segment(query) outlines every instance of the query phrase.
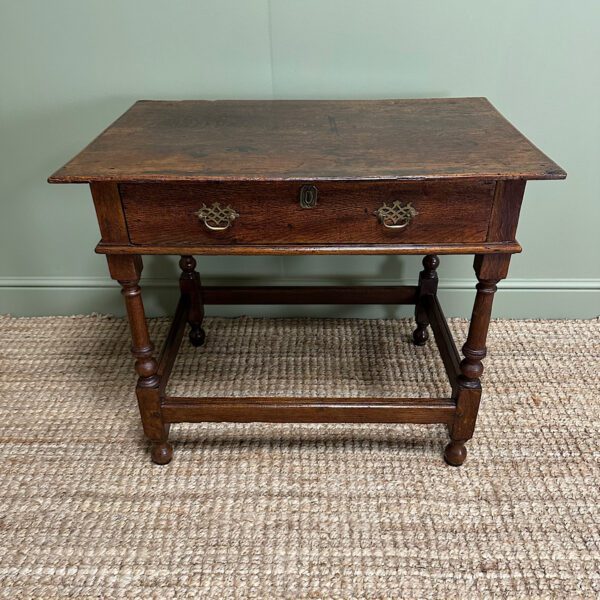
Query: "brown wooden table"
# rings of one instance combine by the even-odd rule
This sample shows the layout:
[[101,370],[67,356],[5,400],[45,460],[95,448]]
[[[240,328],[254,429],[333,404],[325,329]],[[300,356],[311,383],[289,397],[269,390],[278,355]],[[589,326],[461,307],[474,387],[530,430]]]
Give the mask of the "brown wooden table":
[[[446,423],[451,438],[443,456],[450,465],[461,465],[467,456],[465,444],[473,435],[481,394],[482,364],[496,283],[507,276],[511,254],[522,251],[514,236],[527,179],[565,179],[566,173],[526,139],[483,98],[364,101],[139,101],[77,156],[48,179],[53,183],[90,183],[102,238],[95,251],[106,255],[111,276],[121,284],[131,330],[138,382],[136,390],[144,431],[152,445],[152,459],[161,465],[171,461],[173,450],[168,437],[170,423],[212,421]],[[414,344],[425,344],[430,325],[452,388],[451,398],[273,398],[237,397],[171,397],[164,392],[187,322],[191,343],[199,347],[206,337],[202,327],[205,304],[252,304],[361,303],[415,304]],[[255,255],[260,254],[424,254],[423,267],[416,286],[369,287],[202,287],[193,255]],[[149,337],[139,284],[144,254],[180,254],[180,298],[166,342],[157,359]],[[474,267],[478,283],[469,331],[460,359],[437,297],[437,270],[440,254],[475,254]]]

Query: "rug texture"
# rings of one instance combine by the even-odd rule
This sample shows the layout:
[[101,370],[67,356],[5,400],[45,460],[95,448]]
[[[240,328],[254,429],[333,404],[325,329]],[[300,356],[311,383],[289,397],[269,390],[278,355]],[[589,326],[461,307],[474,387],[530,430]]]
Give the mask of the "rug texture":
[[[203,599],[594,598],[600,594],[600,321],[494,321],[490,329],[481,416],[463,468],[446,467],[441,454],[448,435],[442,426],[255,424],[194,424],[173,426],[174,460],[166,467],[151,465],[133,394],[134,377],[126,322],[118,318],[89,316],[66,318],[0,318],[0,451],[0,595],[7,598],[198,598]],[[169,389],[174,394],[239,395],[445,395],[449,389],[432,341],[420,349],[408,343],[413,324],[406,320],[287,320],[214,318],[206,320],[207,345],[197,350],[185,341]],[[158,345],[167,331],[167,319],[151,320],[151,334]],[[450,326],[460,346],[465,337],[467,322],[453,319]]]

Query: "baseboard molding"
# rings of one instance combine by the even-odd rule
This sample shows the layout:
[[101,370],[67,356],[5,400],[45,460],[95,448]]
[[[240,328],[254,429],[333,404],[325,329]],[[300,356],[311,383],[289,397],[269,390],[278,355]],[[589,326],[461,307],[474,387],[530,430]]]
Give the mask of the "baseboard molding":
[[[214,278],[204,279],[205,285],[355,285],[415,285],[416,278],[393,279],[389,278],[352,278],[351,282],[348,278],[338,279],[330,277],[277,278],[245,277]],[[0,277],[0,289],[13,288],[115,288],[119,285],[107,277]],[[523,290],[600,290],[600,279],[557,279],[509,278],[498,284],[502,289]],[[476,282],[475,278],[440,279],[439,289],[458,289],[473,290]],[[145,288],[177,288],[177,280],[173,278],[156,278],[146,277],[141,280]]]
[[[107,277],[2,277],[0,281],[0,313],[24,316],[81,314],[94,312],[124,314],[116,283]],[[510,278],[500,284],[494,307],[494,316],[508,318],[594,318],[600,313],[600,279],[529,279]],[[340,316],[374,318],[402,316],[412,313],[410,307],[354,306],[279,306],[253,307],[238,306],[234,307],[209,307],[209,314],[232,316],[239,314],[285,316]],[[415,283],[414,279],[361,278],[278,278],[277,280],[257,277],[239,278],[206,278],[204,284],[212,285],[410,285]],[[468,317],[472,306],[475,279],[441,279],[439,292],[447,315]],[[177,282],[172,278],[149,278],[142,279],[142,287],[153,292],[145,295],[146,310],[150,316],[171,314],[177,294]]]

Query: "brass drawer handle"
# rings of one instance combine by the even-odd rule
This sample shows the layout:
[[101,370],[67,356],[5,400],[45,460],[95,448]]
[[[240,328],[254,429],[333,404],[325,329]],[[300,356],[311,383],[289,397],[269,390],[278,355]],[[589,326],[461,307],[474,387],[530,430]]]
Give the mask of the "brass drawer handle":
[[387,228],[392,229],[402,229],[408,226],[412,219],[419,214],[410,202],[404,205],[399,201],[394,201],[392,205],[388,206],[385,202],[375,213],[382,225]]
[[204,204],[202,206],[195,214],[202,220],[207,228],[213,231],[222,231],[228,229],[236,218],[240,216],[236,211],[229,206],[222,207],[218,202],[208,207]]

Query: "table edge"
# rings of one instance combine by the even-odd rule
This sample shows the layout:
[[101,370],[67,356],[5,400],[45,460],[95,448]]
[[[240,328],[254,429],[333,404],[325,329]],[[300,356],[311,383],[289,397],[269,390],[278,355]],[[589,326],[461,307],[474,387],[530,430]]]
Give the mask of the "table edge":
[[177,245],[163,246],[98,243],[94,251],[99,254],[151,255],[309,255],[343,254],[348,255],[383,255],[396,254],[415,255],[438,254],[442,255],[455,254],[516,254],[522,251],[521,245],[516,242],[490,242],[455,244],[330,244],[282,244],[260,245]]

